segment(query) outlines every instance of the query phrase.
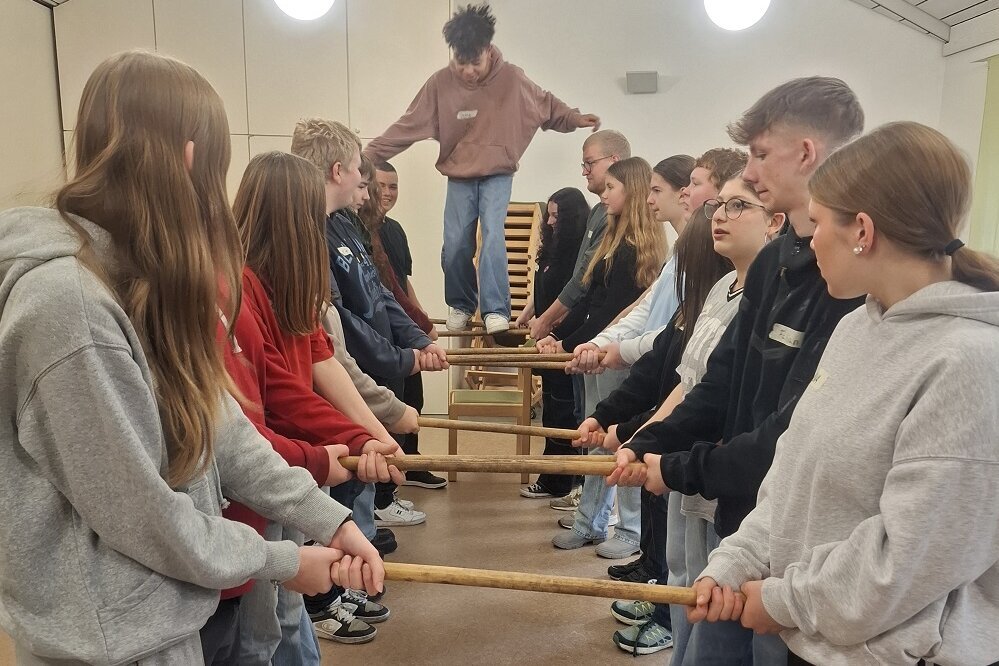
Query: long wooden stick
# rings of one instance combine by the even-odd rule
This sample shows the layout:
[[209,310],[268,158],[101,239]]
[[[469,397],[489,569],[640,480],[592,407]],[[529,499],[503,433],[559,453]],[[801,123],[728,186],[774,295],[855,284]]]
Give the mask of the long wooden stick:
[[[591,456],[585,455],[576,456],[577,460],[553,459],[548,456],[533,457],[529,456],[502,457],[498,456],[471,456],[453,455],[437,456],[416,455],[393,458],[392,464],[402,471],[468,472],[546,474],[581,476],[608,476],[617,468],[616,462],[589,460]],[[351,471],[356,471],[359,457],[348,456],[339,459],[341,465]],[[644,463],[630,463],[628,467],[637,471],[645,468]]]
[[545,437],[549,437],[557,439],[578,439],[580,435],[577,430],[502,423],[481,422],[444,419],[420,416],[418,420],[420,427],[453,429],[462,430]]
[[452,331],[446,330],[437,332],[438,337],[482,337],[494,335],[522,335],[526,337],[530,335],[530,329],[525,328],[521,329],[517,329],[511,328],[511,329],[493,334],[488,333],[484,330],[464,331]]
[[546,370],[564,370],[566,366],[567,361],[539,361],[529,360],[507,361],[494,362],[490,360],[477,360],[474,362],[464,360],[465,357],[457,357],[458,361],[449,359],[448,364],[456,366],[487,366],[511,368],[528,368]]
[[500,364],[504,362],[521,363],[554,362],[567,362],[573,360],[573,353],[557,353],[526,355],[521,353],[508,354],[501,352],[495,352],[490,355],[467,355],[463,354],[455,355],[447,354],[448,362],[452,364]]
[[537,355],[538,351],[537,347],[474,347],[470,348],[462,348],[446,349],[447,356],[456,356],[460,355],[465,356],[493,355],[498,354],[509,355],[513,354],[520,355]]
[[550,575],[426,565],[384,562],[386,580],[456,585],[611,598],[643,600],[663,604],[694,605],[696,601],[696,592],[691,588]]

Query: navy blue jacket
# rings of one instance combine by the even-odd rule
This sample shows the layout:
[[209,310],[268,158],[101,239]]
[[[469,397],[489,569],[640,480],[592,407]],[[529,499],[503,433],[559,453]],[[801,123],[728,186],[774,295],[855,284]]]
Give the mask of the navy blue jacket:
[[325,232],[328,247],[333,301],[342,321],[347,350],[355,359],[362,370],[381,384],[401,395],[404,380],[412,371],[414,360],[412,349],[421,349],[432,343],[430,338],[416,325],[381,282],[376,267],[367,252],[354,224],[343,213],[337,212],[327,218]]

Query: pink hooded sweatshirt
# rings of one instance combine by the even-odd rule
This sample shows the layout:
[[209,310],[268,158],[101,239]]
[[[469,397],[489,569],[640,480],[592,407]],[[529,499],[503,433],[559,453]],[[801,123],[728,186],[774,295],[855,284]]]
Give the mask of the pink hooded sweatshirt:
[[448,178],[469,179],[517,172],[519,160],[539,128],[567,133],[577,129],[581,114],[529,79],[521,68],[504,61],[501,52],[494,46],[490,46],[492,67],[482,82],[469,84],[460,77],[453,64],[436,72],[428,79],[403,116],[364,148],[364,154],[376,163],[390,159],[418,141],[433,138],[439,142],[440,150],[436,168]]

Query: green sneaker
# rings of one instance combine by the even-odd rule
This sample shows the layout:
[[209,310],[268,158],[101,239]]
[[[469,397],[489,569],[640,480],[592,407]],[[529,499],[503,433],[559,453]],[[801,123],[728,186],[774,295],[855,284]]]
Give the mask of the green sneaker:
[[611,614],[616,619],[625,624],[634,626],[644,624],[650,620],[656,606],[652,602],[644,601],[634,601],[628,602],[619,600],[612,603],[611,608]]
[[613,639],[614,643],[621,649],[635,656],[652,654],[672,647],[673,641],[670,631],[651,619],[646,623],[638,626],[634,626],[615,632]]

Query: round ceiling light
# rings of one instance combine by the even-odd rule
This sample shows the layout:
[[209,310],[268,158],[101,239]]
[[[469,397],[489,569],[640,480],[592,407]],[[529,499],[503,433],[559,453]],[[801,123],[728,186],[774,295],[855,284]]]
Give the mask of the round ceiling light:
[[765,14],[770,4],[770,0],[704,0],[705,9],[710,19],[717,25],[725,30],[734,31],[746,29],[757,23]]
[[320,18],[330,10],[336,0],[275,0],[276,5],[285,13],[293,18],[300,20],[312,20]]

